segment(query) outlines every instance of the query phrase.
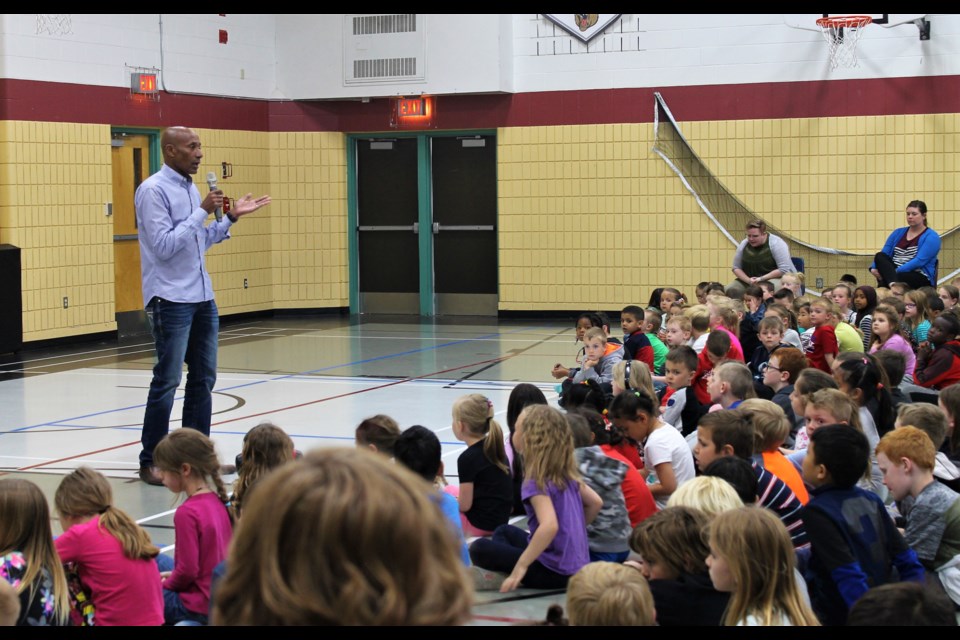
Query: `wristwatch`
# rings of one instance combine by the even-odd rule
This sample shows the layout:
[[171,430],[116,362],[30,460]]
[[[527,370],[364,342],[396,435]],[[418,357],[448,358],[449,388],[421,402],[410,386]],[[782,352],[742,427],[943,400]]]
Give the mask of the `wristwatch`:
[[232,223],[237,223],[238,219],[239,218],[235,217],[232,213],[227,213],[226,216],[230,221]]

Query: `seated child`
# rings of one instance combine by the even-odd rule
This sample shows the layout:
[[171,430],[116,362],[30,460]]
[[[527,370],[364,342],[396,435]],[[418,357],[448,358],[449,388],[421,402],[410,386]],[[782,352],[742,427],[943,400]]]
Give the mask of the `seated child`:
[[831,374],[833,362],[839,352],[839,345],[833,324],[836,306],[833,302],[825,298],[819,298],[810,303],[810,321],[814,330],[810,345],[806,351],[807,356],[810,366]]
[[759,323],[758,328],[760,344],[756,347],[748,364],[749,369],[753,375],[755,391],[759,397],[770,399],[772,395],[769,389],[763,385],[763,372],[760,367],[768,362],[771,355],[780,348],[790,346],[783,343],[784,327],[779,317],[765,317]]
[[713,368],[728,360],[736,360],[730,356],[734,352],[728,332],[722,331],[713,331],[708,334],[707,345],[698,357],[698,363],[696,371],[691,381],[691,385],[694,389],[700,403],[709,407],[712,403],[707,387]]
[[843,312],[836,310],[831,320],[838,343],[838,348],[841,353],[848,352],[864,353],[863,335],[851,324],[843,319]]
[[710,316],[708,307],[704,304],[700,304],[686,309],[683,315],[691,320],[691,334],[692,346],[695,352],[699,355],[705,347],[707,338],[710,331]]
[[[602,415],[584,406],[575,411],[584,418],[590,431],[592,444],[598,447],[606,455],[629,466],[620,485],[623,495],[630,522],[630,527],[634,527],[657,511],[657,506],[644,478],[628,457],[624,455],[616,445],[625,442],[620,430],[607,424]],[[631,446],[636,454],[636,448]]]
[[913,380],[922,387],[939,390],[956,383],[960,381],[960,342],[957,338],[960,333],[960,319],[951,313],[945,313],[935,319],[928,331],[927,338],[929,344],[924,344],[917,350],[917,362]]
[[594,444],[594,437],[585,417],[576,413],[567,413],[566,418],[573,436],[577,465],[583,479],[602,499],[602,507],[593,522],[586,524],[590,561],[623,562],[629,555],[628,541],[631,528],[622,487],[622,483],[630,465],[607,455],[600,447]]
[[801,504],[805,505],[809,500],[809,495],[798,470],[783,454],[780,449],[791,426],[782,409],[772,401],[755,398],[746,400],[739,406],[746,412],[745,416],[753,424],[756,440],[753,461],[761,465],[785,483],[797,497]]
[[798,420],[802,425],[796,433],[794,451],[801,451],[806,448],[808,441],[806,426],[807,422],[805,413],[807,404],[815,392],[825,388],[837,389],[838,385],[832,375],[811,367],[803,369],[796,379],[794,390],[790,395],[791,405]]
[[754,284],[746,287],[743,298],[743,302],[746,307],[746,311],[740,321],[738,335],[745,358],[749,358],[759,346],[759,324],[765,313],[766,307],[763,297],[763,291],[758,285]]
[[805,353],[809,351],[812,342],[813,330],[813,326],[810,320],[810,309],[811,299],[797,298],[792,305],[793,311],[797,318],[798,333],[800,334],[801,348]]
[[790,425],[790,429],[783,445],[793,448],[797,432],[802,426],[803,420],[802,415],[798,418],[794,411],[790,397],[794,389],[794,383],[802,371],[807,368],[807,360],[803,353],[798,349],[790,347],[782,347],[772,354],[763,371],[762,383],[774,393],[770,399],[782,409]]
[[650,371],[654,371],[654,352],[652,344],[643,330],[645,315],[643,309],[636,305],[628,305],[621,311],[621,327],[624,333],[623,347],[624,351],[623,360],[639,360],[647,364]]
[[927,403],[903,404],[898,411],[895,428],[900,428],[907,425],[916,427],[928,435],[937,450],[933,472],[934,478],[954,491],[960,492],[960,470],[942,449],[945,442],[948,429],[947,417],[939,407]]
[[[755,445],[755,432],[751,423],[745,419],[745,410],[718,411],[705,415],[700,422],[694,454],[699,468],[704,471],[715,460],[722,457],[735,456],[752,462]],[[795,549],[802,549],[810,547],[801,513],[803,507],[795,495],[785,483],[758,464],[752,463],[758,480],[757,493],[761,506],[772,510],[784,523],[790,533]]]
[[667,321],[666,334],[666,343],[669,348],[673,348],[684,345],[692,347],[694,341],[692,337],[692,324],[689,318],[682,315],[677,315],[672,317]]
[[678,430],[660,420],[658,404],[644,391],[625,391],[615,397],[609,408],[609,416],[615,426],[644,446],[644,475],[648,476],[649,488],[660,508],[664,507],[670,495],[679,485],[695,476],[695,470],[689,446]]
[[[683,506],[698,509],[703,512],[711,519],[716,515],[725,511],[737,509],[745,505],[733,485],[725,479],[715,476],[700,475],[684,484],[675,491],[668,502],[668,509],[679,506]],[[754,488],[757,483],[751,466],[748,471],[753,480]],[[750,500],[747,504],[753,504],[755,500],[755,487],[750,496]]]
[[[592,327],[601,327],[601,320],[594,312],[584,312],[579,315],[575,324],[575,343],[582,343],[585,332]],[[554,378],[563,380],[574,376],[579,367],[565,367],[560,363],[556,363],[551,372]],[[584,354],[584,348],[580,347],[576,357],[577,364],[580,363]]]
[[873,353],[876,360],[887,376],[890,382],[890,393],[893,406],[895,409],[907,404],[911,404],[912,400],[908,392],[903,388],[906,365],[906,360],[903,354],[892,350],[881,350]]
[[62,562],[74,564],[84,587],[88,588],[95,607],[94,623],[98,626],[160,626],[164,620],[164,603],[159,571],[155,558],[161,552],[151,541],[148,533],[124,511],[114,505],[110,482],[101,474],[88,467],[82,466],[65,476],[56,490],[54,502],[64,533],[53,541]]
[[657,613],[657,621],[660,626],[716,626],[720,624],[729,600],[728,594],[716,591],[710,579],[705,560],[710,551],[703,540],[702,533],[708,523],[708,516],[702,511],[684,506],[675,506],[659,512],[634,529],[630,542],[631,549],[642,557],[642,561],[626,563],[639,569],[649,582]]
[[441,457],[441,444],[437,436],[432,430],[420,425],[414,425],[403,431],[394,446],[395,458],[396,462],[408,468],[433,486],[434,492],[431,496],[437,503],[444,517],[448,520],[451,531],[455,537],[460,550],[461,559],[466,566],[470,566],[469,552],[465,541],[457,498],[441,490],[444,484],[443,477],[444,466]]
[[612,395],[614,396],[625,390],[638,389],[644,390],[653,397],[657,397],[652,376],[647,364],[641,361],[622,360],[613,367]]
[[653,597],[646,579],[633,568],[609,562],[592,562],[579,570],[568,582],[566,600],[570,626],[655,626],[657,623]]
[[390,417],[383,414],[379,414],[365,419],[357,427],[355,433],[355,444],[357,448],[368,448],[373,451],[381,453],[389,457],[393,457],[393,445],[400,433],[400,429],[398,423]]
[[747,397],[755,397],[750,370],[743,364],[739,362],[724,362],[715,369],[708,383],[707,388],[712,403],[718,404],[724,409],[736,409]]
[[586,354],[580,369],[574,376],[572,380],[574,384],[580,383],[586,380],[593,380],[601,384],[611,385],[613,377],[612,371],[614,366],[623,359],[623,349],[622,345],[609,342],[602,328],[593,327],[584,334],[584,341]]
[[671,349],[666,358],[666,380],[668,387],[668,392],[664,397],[661,409],[663,421],[675,427],[686,437],[695,432],[700,417],[705,413],[707,408],[700,403],[691,382],[698,365],[697,355],[690,346],[680,346]]
[[857,481],[865,474],[869,461],[869,447],[865,434],[843,425],[829,425],[817,429],[812,435],[803,467],[804,480],[814,487],[810,501],[802,512],[812,546],[807,576],[812,604],[820,619],[825,625],[844,625],[850,607],[872,586],[885,584],[899,579],[920,582],[924,581],[924,570],[918,559],[894,525],[879,497],[856,486]]
[[659,311],[651,310],[646,312],[642,329],[652,347],[654,354],[654,366],[652,370],[656,375],[662,375],[663,371],[663,366],[668,348],[658,336],[658,333],[662,324],[662,316]]
[[900,508],[906,520],[904,539],[927,570],[936,571],[944,588],[954,601],[960,603],[960,495],[941,483],[934,481],[935,447],[928,436],[916,427],[906,426],[886,434],[877,446],[878,463],[883,474],[884,481],[894,499],[899,503],[911,497],[909,508]]
[[513,488],[500,425],[494,418],[493,402],[481,394],[468,394],[457,399],[452,406],[452,428],[454,436],[466,444],[467,448],[457,459],[459,482],[458,498],[463,530],[469,536],[488,536],[499,526],[507,523],[513,508]]
[[795,315],[788,306],[780,304],[772,304],[768,306],[764,318],[774,316],[780,318],[784,327],[782,342],[789,346],[797,348],[802,350],[803,346],[798,331],[798,327]]

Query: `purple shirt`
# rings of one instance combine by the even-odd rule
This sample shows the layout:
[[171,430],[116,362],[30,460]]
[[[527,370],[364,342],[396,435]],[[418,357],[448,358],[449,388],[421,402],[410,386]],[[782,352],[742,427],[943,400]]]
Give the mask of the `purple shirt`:
[[880,345],[875,345],[870,349],[870,353],[875,353],[876,351],[889,349],[902,353],[906,358],[905,377],[912,380],[916,364],[916,357],[911,347],[903,337],[899,333],[895,333],[885,342]]
[[91,598],[95,607],[95,622],[97,626],[131,626],[135,625],[158,626],[164,623],[164,607],[159,570],[154,559],[130,559],[124,555],[121,543],[105,529],[99,526],[99,515],[87,522],[72,526],[54,541],[57,551],[63,563],[76,563],[79,576],[84,585],[89,588]]
[[188,499],[175,511],[174,524],[176,543],[173,572],[162,584],[164,589],[179,592],[184,607],[190,611],[206,615],[209,611],[211,578],[213,570],[226,556],[233,530],[226,507],[215,492],[198,493]]
[[142,286],[143,300],[145,307],[155,295],[172,302],[189,303],[203,302],[214,299],[212,284],[205,265],[205,252],[213,245],[229,237],[229,228],[233,225],[225,214],[221,220],[204,227],[204,223],[209,214],[200,207],[202,200],[198,189],[191,179],[164,165],[161,170],[148,178],[138,188],[135,195],[136,216],[141,254]]
[[527,515],[530,534],[531,538],[540,525],[530,501],[533,496],[542,495],[549,497],[555,510],[558,524],[557,534],[548,546],[537,559],[543,566],[558,574],[571,576],[590,561],[584,510],[578,483],[569,479],[564,491],[552,482],[546,484],[545,490],[540,490],[533,480],[524,480],[521,493]]

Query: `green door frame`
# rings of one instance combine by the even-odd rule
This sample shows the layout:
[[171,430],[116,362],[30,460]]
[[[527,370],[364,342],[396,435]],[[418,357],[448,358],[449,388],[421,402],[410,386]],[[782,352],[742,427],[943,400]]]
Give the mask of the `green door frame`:
[[347,157],[348,273],[349,306],[351,314],[359,314],[359,253],[357,193],[357,172],[356,141],[374,138],[417,138],[418,162],[417,174],[418,202],[418,221],[420,232],[418,236],[419,262],[419,311],[421,316],[435,316],[433,268],[432,215],[432,177],[430,169],[430,139],[435,137],[480,136],[496,136],[496,130],[470,130],[471,131],[403,132],[394,131],[347,135],[346,153]]

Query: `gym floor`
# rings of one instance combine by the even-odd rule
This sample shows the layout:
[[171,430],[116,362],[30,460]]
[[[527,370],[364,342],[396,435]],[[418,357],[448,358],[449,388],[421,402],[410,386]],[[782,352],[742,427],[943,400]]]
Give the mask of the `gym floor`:
[[[353,447],[353,430],[364,417],[384,412],[405,428],[418,423],[434,430],[441,440],[447,479],[456,484],[456,459],[466,446],[452,435],[451,406],[459,395],[477,392],[489,397],[504,428],[507,400],[513,387],[522,381],[539,385],[553,405],[557,397],[550,371],[555,363],[573,364],[575,352],[573,321],[500,320],[492,318],[423,319],[412,317],[285,316],[273,319],[222,322],[211,434],[223,463],[232,463],[247,430],[265,420],[284,428],[301,451],[322,447]],[[50,502],[62,476],[81,464],[93,467],[111,479],[115,502],[141,523],[164,552],[173,555],[174,537],[172,518],[178,499],[164,487],[146,485],[137,478],[142,418],[154,358],[152,341],[147,338],[132,344],[105,342],[25,351],[0,361],[0,475],[26,478],[40,485]],[[550,603],[564,603],[564,593],[521,589],[509,594],[485,591],[477,592],[473,624],[494,625],[543,621]],[[179,428],[180,394],[171,419],[171,428]],[[53,520],[54,534],[61,533],[58,521]]]

